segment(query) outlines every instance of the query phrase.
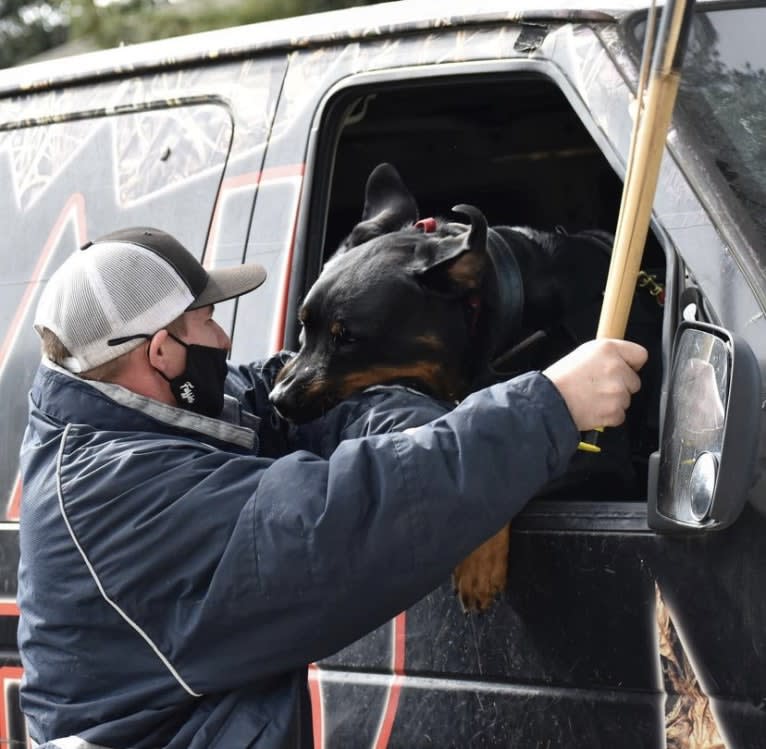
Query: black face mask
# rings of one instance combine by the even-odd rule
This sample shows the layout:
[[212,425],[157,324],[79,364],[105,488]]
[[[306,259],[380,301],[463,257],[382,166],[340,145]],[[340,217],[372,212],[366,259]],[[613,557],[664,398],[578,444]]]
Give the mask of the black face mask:
[[[227,364],[227,350],[208,346],[186,343],[168,331],[168,335],[187,350],[185,370],[177,377],[169,378],[160,371],[156,370],[168,382],[179,407],[207,416],[215,418],[222,414],[224,398],[224,384],[228,373]],[[108,346],[118,345],[137,338],[153,339],[153,335],[145,334],[138,334],[108,340]]]
[[224,395],[224,383],[228,372],[227,365],[227,350],[218,348],[195,344],[187,344],[171,333],[167,334],[186,349],[186,365],[182,373],[174,378],[168,378],[161,371],[160,373],[168,382],[179,407],[210,417],[219,417],[223,409]]

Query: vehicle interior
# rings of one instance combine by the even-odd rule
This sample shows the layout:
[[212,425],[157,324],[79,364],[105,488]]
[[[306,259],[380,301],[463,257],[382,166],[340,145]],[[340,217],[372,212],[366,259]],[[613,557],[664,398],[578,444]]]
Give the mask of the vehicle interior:
[[[301,295],[307,290],[325,262],[362,216],[366,178],[377,163],[392,162],[419,204],[420,217],[435,216],[463,221],[449,212],[454,204],[467,203],[480,207],[491,225],[529,226],[540,230],[573,233],[588,230],[615,232],[623,184],[558,86],[538,74],[519,77],[470,77],[396,82],[363,89],[349,89],[337,95],[324,110],[311,193],[309,239]],[[646,495],[646,467],[648,455],[657,447],[661,365],[660,346],[663,311],[656,294],[665,279],[665,256],[656,239],[650,235],[642,268],[656,280],[636,293],[627,337],[654,348],[656,365],[643,373],[643,390],[634,401],[628,426],[603,439],[601,456],[578,455],[567,480],[547,490],[552,499],[642,500]],[[600,300],[577,322],[582,340],[595,336]],[[532,354],[524,368],[540,368]]]

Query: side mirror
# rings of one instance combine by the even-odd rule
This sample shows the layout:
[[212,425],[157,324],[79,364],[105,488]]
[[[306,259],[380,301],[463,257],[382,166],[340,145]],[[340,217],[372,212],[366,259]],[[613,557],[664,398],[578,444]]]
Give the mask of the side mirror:
[[676,336],[659,454],[655,453],[650,460],[648,502],[648,524],[653,529],[671,531],[711,530],[723,528],[734,522],[744,507],[747,493],[753,482],[761,418],[760,399],[761,388],[758,362],[747,344],[723,329],[702,323],[683,322],[679,327]]

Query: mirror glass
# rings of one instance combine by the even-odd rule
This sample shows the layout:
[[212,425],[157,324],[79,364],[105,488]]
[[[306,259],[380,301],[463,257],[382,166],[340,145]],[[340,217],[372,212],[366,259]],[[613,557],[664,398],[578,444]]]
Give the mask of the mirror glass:
[[701,330],[690,328],[682,331],[675,354],[662,441],[657,502],[660,513],[679,522],[695,525],[704,524],[711,508],[723,439],[727,398],[731,368],[730,352],[726,342],[714,334]]

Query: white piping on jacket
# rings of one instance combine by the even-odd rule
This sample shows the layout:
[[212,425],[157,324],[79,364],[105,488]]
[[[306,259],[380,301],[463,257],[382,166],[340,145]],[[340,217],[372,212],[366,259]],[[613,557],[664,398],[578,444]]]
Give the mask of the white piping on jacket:
[[77,736],[69,736],[59,739],[49,740],[42,745],[35,742],[30,739],[32,749],[38,749],[43,746],[48,747],[56,747],[56,749],[110,749],[107,747],[93,744]]
[[107,595],[96,572],[79,542],[70,523],[65,510],[61,481],[61,468],[65,443],[72,424],[67,424],[61,439],[61,443],[57,460],[56,473],[57,490],[61,512],[71,538],[83,559],[104,600],[112,606],[117,612],[146,642],[184,690],[192,696],[201,697],[202,693],[197,693],[189,687],[180,675],[147,634]]

